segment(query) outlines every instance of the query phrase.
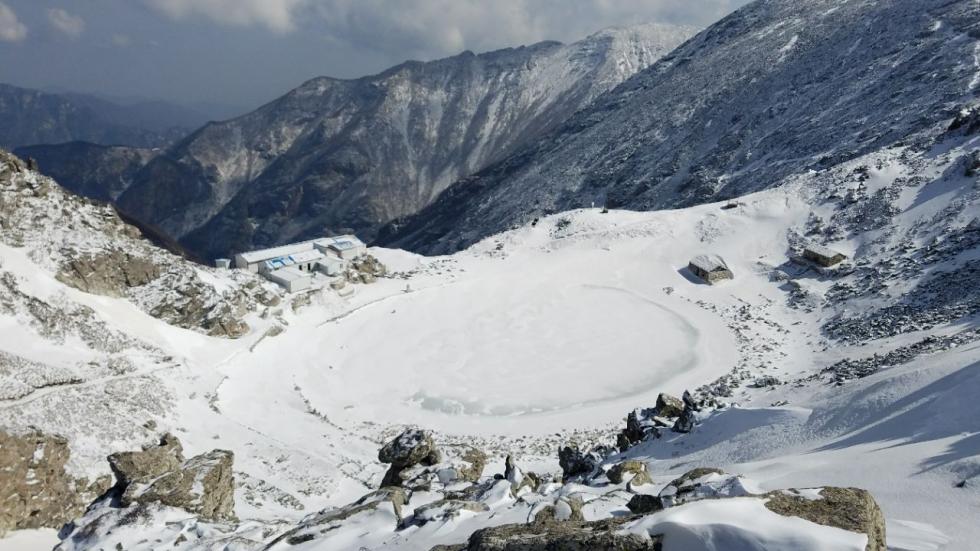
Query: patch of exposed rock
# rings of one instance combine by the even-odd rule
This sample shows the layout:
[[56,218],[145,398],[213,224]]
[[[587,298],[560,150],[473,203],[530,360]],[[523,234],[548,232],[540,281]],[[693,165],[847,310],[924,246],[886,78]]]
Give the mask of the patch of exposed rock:
[[124,297],[128,289],[146,285],[161,275],[161,267],[151,259],[135,255],[116,248],[112,248],[98,253],[88,253],[69,259],[56,276],[59,281],[83,291],[107,296]]
[[111,483],[108,475],[91,482],[83,478],[75,478],[66,472],[65,466],[70,456],[68,441],[61,436],[44,434],[34,429],[21,434],[0,431],[0,493],[3,499],[0,503],[0,537],[9,530],[22,529],[51,528],[58,529],[82,512],[91,501],[110,488]]

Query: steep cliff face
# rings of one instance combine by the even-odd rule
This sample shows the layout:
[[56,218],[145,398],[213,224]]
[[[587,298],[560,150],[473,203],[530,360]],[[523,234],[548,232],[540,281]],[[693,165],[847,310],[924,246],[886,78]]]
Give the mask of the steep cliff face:
[[975,99],[980,79],[976,54],[980,35],[980,7],[973,1],[875,2],[863,0],[801,2],[778,0],[753,3],[723,19],[569,120],[561,129],[453,187],[427,209],[386,229],[379,242],[426,252],[454,251],[483,237],[547,213],[596,204],[641,210],[676,207],[734,197],[772,186],[787,176],[826,169],[865,153],[901,143],[940,120],[949,119]]
[[210,124],[154,159],[139,173],[131,187],[118,199],[120,207],[138,219],[160,227],[204,257],[259,245],[266,245],[330,231],[353,230],[369,239],[382,224],[422,208],[453,182],[505,157],[524,143],[552,129],[601,94],[658,59],[692,34],[690,29],[653,25],[603,31],[571,45],[549,42],[477,55],[469,52],[429,63],[408,62],[377,75],[354,80],[316,78],[254,112],[228,122]]

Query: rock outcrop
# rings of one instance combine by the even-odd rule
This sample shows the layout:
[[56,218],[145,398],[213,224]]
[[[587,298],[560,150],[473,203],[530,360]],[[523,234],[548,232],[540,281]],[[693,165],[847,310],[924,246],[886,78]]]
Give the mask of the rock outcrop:
[[607,478],[614,484],[620,484],[624,482],[629,482],[631,486],[638,486],[653,483],[649,474],[646,463],[638,460],[625,460],[611,467],[606,473]]
[[871,494],[865,490],[856,488],[827,487],[816,490],[816,499],[812,496],[805,496],[798,490],[780,490],[767,493],[766,508],[781,515],[799,517],[814,523],[838,528],[867,535],[868,541],[865,551],[887,551],[886,541],[885,520],[881,510]]
[[559,464],[563,473],[563,480],[567,481],[575,477],[586,477],[597,471],[604,458],[613,451],[602,446],[595,447],[588,451],[584,451],[578,448],[577,444],[572,443],[559,449]]
[[0,537],[10,530],[21,529],[52,528],[58,529],[83,512],[87,504],[110,488],[111,482],[109,476],[101,477],[91,482],[86,479],[73,477],[64,468],[70,457],[68,441],[61,436],[44,434],[34,429],[20,434],[0,431],[0,497]]
[[662,538],[649,538],[636,534],[622,533],[621,529],[628,519],[609,519],[591,522],[573,521],[562,522],[540,515],[532,524],[512,524],[478,530],[469,538],[468,543],[454,548],[461,551],[543,551],[565,550],[616,551],[652,551],[661,549]]
[[219,270],[194,264],[155,245],[137,228],[125,222],[113,208],[68,193],[52,180],[41,175],[16,156],[0,150],[0,243],[22,249],[42,269],[48,271],[64,284],[89,293],[128,299],[145,312],[175,326],[197,330],[213,336],[237,338],[249,331],[245,318],[249,313],[274,304],[279,300],[278,291],[255,275],[238,270]]
[[180,443],[174,435],[166,434],[158,444],[137,452],[123,452],[110,455],[108,459],[117,480],[114,490],[123,508],[138,504],[156,503],[185,510],[207,520],[234,520],[234,479],[232,469],[234,457],[232,451],[216,450],[184,460]]
[[87,254],[70,259],[56,276],[59,281],[76,288],[90,293],[116,297],[124,297],[128,289],[145,285],[161,275],[161,267],[151,259],[131,254],[118,249],[110,249],[94,254]]
[[431,434],[426,431],[411,428],[404,431],[392,440],[387,443],[379,450],[378,461],[391,465],[385,475],[381,483],[382,487],[391,486],[400,487],[407,480],[422,473],[420,469],[413,471],[411,469],[418,466],[432,466],[438,464],[441,459],[441,454],[435,446]]

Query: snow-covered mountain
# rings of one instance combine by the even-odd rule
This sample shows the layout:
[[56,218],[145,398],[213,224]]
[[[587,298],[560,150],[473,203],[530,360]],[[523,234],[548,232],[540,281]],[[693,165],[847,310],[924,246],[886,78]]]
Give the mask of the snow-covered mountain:
[[351,229],[368,239],[384,223],[422,208],[453,182],[500,159],[530,139],[547,132],[598,96],[649,65],[694,33],[691,29],[652,24],[603,31],[570,45],[549,42],[477,55],[469,52],[439,61],[405,63],[377,75],[354,80],[316,78],[260,109],[230,121],[209,124],[153,160],[137,174],[117,204],[136,219],[157,226],[205,258],[331,231]]
[[[511,145],[512,155],[444,193],[418,218],[387,235],[414,246],[432,238],[432,250],[467,248],[428,258],[396,248],[369,249],[389,270],[375,283],[342,295],[326,287],[285,295],[248,273],[200,267],[155,248],[107,207],[73,196],[17,158],[0,154],[0,470],[0,493],[18,497],[0,508],[0,528],[46,528],[30,536],[59,549],[308,551],[397,549],[447,551],[586,549],[685,551],[751,550],[960,551],[980,540],[980,414],[980,118],[977,5],[966,1],[757,1],[713,26],[531,146]],[[239,164],[210,161],[211,175],[289,173],[290,153],[347,111],[267,142],[267,158],[246,147]],[[511,62],[568,49],[547,45],[397,68],[424,74],[441,64]],[[300,111],[327,99],[350,82],[315,80],[280,101]],[[717,259],[733,276],[712,286],[699,279],[688,264],[700,255]],[[337,156],[324,154],[294,162],[338,170]],[[215,186],[232,204],[266,179],[239,188]],[[189,170],[161,156],[146,166],[165,174]],[[808,258],[808,251],[842,258],[830,267]],[[263,128],[262,110],[238,120]],[[384,127],[356,126],[385,137]],[[249,210],[248,224],[268,212]],[[602,208],[611,203],[649,210]]]
[[980,5],[971,0],[928,0],[920,2],[856,0],[755,1],[716,23],[581,112],[555,132],[444,192],[437,201],[416,215],[386,228],[378,243],[432,253],[454,251],[492,234],[542,215],[592,204],[643,210],[676,207],[738,196],[775,185],[789,175],[829,169],[841,162],[881,148],[912,143],[920,131],[950,117],[975,99],[980,81],[977,52],[980,29]]
[[[71,243],[68,232],[49,235],[47,216],[69,229],[98,224],[97,211],[31,203],[18,213],[20,241],[0,245],[3,279],[14,290],[0,314],[5,397],[0,402],[0,425],[9,430],[29,427],[67,437],[70,476],[95,480],[110,473],[105,454],[153,446],[166,431],[178,436],[184,452],[155,476],[204,482],[165,490],[151,481],[124,483],[126,500],[100,500],[64,534],[62,549],[206,549],[233,544],[239,549],[484,548],[493,541],[582,541],[583,534],[614,534],[640,549],[657,541],[668,551],[707,541],[811,549],[876,549],[881,529],[891,549],[964,549],[979,536],[973,516],[980,470],[975,399],[980,381],[978,250],[980,235],[980,115],[973,109],[936,124],[930,140],[868,153],[831,169],[788,177],[776,187],[728,201],[657,213],[586,209],[557,214],[489,238],[450,257],[422,257],[396,250],[371,250],[392,270],[389,276],[344,298],[324,289],[246,315],[248,330],[238,339],[221,339],[154,319],[143,298],[159,294],[140,285],[119,299],[91,295],[59,281],[56,243]],[[392,476],[378,460],[378,447],[412,425],[427,429],[441,452],[431,465],[398,463]],[[16,186],[3,188],[2,205],[63,192],[19,164]],[[697,254],[722,254],[735,278],[714,286],[699,284],[685,266]],[[798,258],[806,243],[823,244],[849,257],[834,269],[820,269]],[[196,276],[229,293],[247,287],[223,272],[203,268]],[[696,471],[671,491],[671,481],[696,467],[717,468],[743,477]],[[388,476],[403,478],[407,491],[377,490]],[[689,405],[657,398],[661,391],[679,396],[690,389]]]

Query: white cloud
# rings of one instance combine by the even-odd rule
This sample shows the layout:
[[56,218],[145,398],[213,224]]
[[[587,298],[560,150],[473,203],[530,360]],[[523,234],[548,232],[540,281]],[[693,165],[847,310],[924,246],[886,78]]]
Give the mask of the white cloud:
[[27,27],[20,22],[12,9],[4,3],[0,2],[0,41],[5,42],[18,42],[27,37]]
[[50,24],[59,31],[72,38],[76,38],[84,32],[86,25],[85,20],[81,17],[72,14],[63,9],[57,8],[52,8],[47,10],[47,17]]
[[387,53],[428,58],[456,53],[464,49],[479,51],[552,39],[568,42],[573,41],[606,27],[651,22],[659,22],[692,25],[707,25],[749,0],[405,0],[398,2],[387,0],[307,0],[306,5],[320,15],[329,37],[350,43],[358,47],[373,49]]
[[297,30],[325,35],[328,39],[360,49],[373,50],[401,60],[407,57],[429,58],[453,54],[465,49],[479,51],[552,39],[570,42],[608,26],[655,22],[695,25],[707,25],[749,0],[142,0],[148,5],[174,19],[202,17],[221,24],[239,26],[258,26],[285,33]]
[[111,38],[112,44],[117,47],[124,48],[129,46],[132,44],[132,40],[130,36],[123,34],[114,34]]
[[144,0],[148,5],[174,19],[183,19],[195,16],[202,16],[221,24],[237,26],[263,26],[278,32],[287,32],[293,30],[295,26],[294,20],[295,10],[310,0]]

